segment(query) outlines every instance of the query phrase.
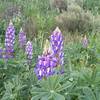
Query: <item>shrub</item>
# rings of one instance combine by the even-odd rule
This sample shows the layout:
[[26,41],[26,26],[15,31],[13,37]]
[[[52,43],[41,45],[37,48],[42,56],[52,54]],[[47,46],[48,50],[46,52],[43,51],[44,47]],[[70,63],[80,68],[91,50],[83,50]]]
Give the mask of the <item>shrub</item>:
[[70,5],[67,12],[65,12],[59,15],[55,18],[56,20],[57,25],[61,27],[65,30],[70,31],[68,32],[73,32],[77,31],[83,33],[89,31],[93,30],[92,29],[93,23],[92,19],[93,21],[93,16],[91,12],[87,11],[86,13],[80,6],[76,5]]
[[51,9],[55,8],[58,9],[58,10],[60,13],[64,11],[62,10],[66,11],[67,9],[67,1],[65,0],[51,0],[50,3]]
[[68,6],[72,4],[76,4],[81,7],[83,6],[83,0],[67,0]]

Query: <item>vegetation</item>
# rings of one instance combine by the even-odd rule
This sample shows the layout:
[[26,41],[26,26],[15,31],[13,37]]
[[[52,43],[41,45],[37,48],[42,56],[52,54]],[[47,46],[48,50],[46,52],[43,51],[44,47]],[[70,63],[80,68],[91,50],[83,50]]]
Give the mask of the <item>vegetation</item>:
[[[56,0],[55,5],[53,0],[0,0],[0,100],[100,100],[100,0]],[[37,74],[34,70],[37,65],[39,56],[43,55],[43,57],[47,56],[49,51],[51,54],[51,47],[49,43],[51,43],[51,35],[54,35],[55,30],[57,25],[61,31],[57,31],[60,32],[60,37],[63,37],[63,41],[58,39],[56,42],[63,42],[63,51],[64,55],[63,73],[61,70],[62,66],[58,62],[54,69],[56,74],[51,75],[47,76],[46,75],[40,79],[38,79]],[[14,48],[14,52],[10,52],[10,55],[6,49],[10,46],[11,46],[10,50]],[[59,5],[59,7],[57,2],[63,2],[66,6]],[[57,58],[60,51],[61,47],[58,47],[59,53],[53,56]],[[20,45],[19,38],[21,36],[21,42],[23,46],[21,49]],[[18,36],[21,32],[26,34]],[[11,38],[9,38],[9,33],[11,33]],[[4,57],[8,54],[9,57],[7,58]],[[21,27],[24,30],[20,30]],[[57,39],[57,33],[55,37]],[[10,20],[12,22],[9,24]],[[9,27],[12,29],[11,31]],[[5,29],[9,29],[8,31]],[[11,27],[14,26],[14,28]],[[27,51],[26,49],[27,46]],[[14,31],[15,28],[15,32]],[[15,37],[14,36],[15,33]]]

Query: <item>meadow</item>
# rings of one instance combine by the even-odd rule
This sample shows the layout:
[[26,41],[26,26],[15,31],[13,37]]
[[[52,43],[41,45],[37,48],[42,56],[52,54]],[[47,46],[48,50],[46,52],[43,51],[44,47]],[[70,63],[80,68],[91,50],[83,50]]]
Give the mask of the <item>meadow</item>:
[[100,0],[0,0],[0,100],[100,100]]

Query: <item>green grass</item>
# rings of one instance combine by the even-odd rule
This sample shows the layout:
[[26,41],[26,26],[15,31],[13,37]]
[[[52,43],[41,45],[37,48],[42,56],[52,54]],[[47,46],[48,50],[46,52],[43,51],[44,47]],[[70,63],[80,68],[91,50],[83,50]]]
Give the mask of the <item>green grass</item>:
[[[0,100],[100,100],[100,34],[98,31],[95,35],[95,33],[87,32],[88,34],[89,44],[87,49],[83,48],[81,42],[81,35],[76,33],[73,36],[63,30],[62,30],[64,37],[64,74],[55,75],[44,79],[39,81],[36,76],[34,72],[34,68],[36,65],[37,59],[39,55],[42,55],[43,49],[45,42],[46,39],[49,38],[50,34],[55,26],[55,19],[54,21],[55,16],[59,14],[54,8],[54,10],[50,10],[49,8],[49,4],[48,0],[4,0],[0,1],[0,12],[3,12],[4,10],[7,6],[8,2],[11,3],[11,2],[15,4],[20,5],[24,8],[22,14],[21,18],[19,22],[15,20],[14,24],[16,29],[15,53],[15,58],[11,59],[10,59],[6,62],[5,60],[0,58]],[[27,18],[32,18],[33,22],[35,18],[35,20],[37,24],[37,33],[35,37],[30,39],[33,36],[28,37],[28,40],[32,40],[33,48],[33,56],[32,63],[30,66],[27,64],[25,52],[21,49],[19,48],[18,39],[18,33],[21,26],[23,22],[25,22]],[[4,40],[5,32],[7,25],[8,21],[7,23],[5,19],[0,19],[0,47],[4,47]],[[91,1],[87,0],[88,4],[85,6],[91,7],[92,5],[93,0]],[[92,10],[94,13],[96,12]]]

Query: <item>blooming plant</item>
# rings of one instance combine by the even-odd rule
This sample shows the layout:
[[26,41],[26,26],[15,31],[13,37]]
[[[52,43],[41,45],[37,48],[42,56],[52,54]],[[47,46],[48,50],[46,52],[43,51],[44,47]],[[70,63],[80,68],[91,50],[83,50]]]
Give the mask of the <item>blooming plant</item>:
[[13,24],[12,21],[10,21],[9,26],[7,28],[5,36],[5,48],[0,50],[1,55],[0,53],[1,57],[2,58],[8,59],[14,57],[14,50],[15,36],[15,29]]
[[[83,43],[74,43],[66,45],[64,45],[64,38],[62,33],[58,27],[52,32],[49,39],[45,41],[44,42],[44,46],[43,50],[39,44],[39,43],[42,44],[39,37],[39,41],[38,43],[38,39],[34,39],[34,43],[33,41],[28,41],[26,40],[26,36],[22,29],[20,30],[19,34],[19,38],[16,37],[16,45],[15,42],[15,30],[14,26],[11,21],[7,29],[5,37],[5,48],[0,48],[0,57],[2,58],[6,56],[7,60],[6,64],[3,59],[0,59],[0,100],[99,100],[100,96],[100,78],[99,57],[99,48],[96,47],[99,45],[92,46],[92,44],[98,44],[97,40],[93,41],[93,43],[91,43],[92,39],[91,37],[87,39],[85,35]],[[12,56],[14,52],[14,49],[18,47],[17,42],[18,39],[19,41],[18,43],[20,47],[18,50],[15,50],[15,57],[12,59],[8,59],[8,58]],[[29,70],[27,70],[28,65],[29,66]],[[26,59],[28,63],[27,65],[26,63]],[[96,39],[98,38],[93,38]]]
[[50,37],[50,41],[53,53],[53,54],[56,58],[58,62],[57,63],[58,66],[61,66],[61,70],[60,70],[62,74],[64,71],[63,67],[64,61],[64,46],[63,41],[64,39],[61,31],[57,26],[56,28],[52,33]]
[[9,26],[7,28],[5,38],[5,47],[8,52],[11,51],[9,52],[14,52],[14,48],[15,38],[15,29],[12,22],[10,20]]
[[26,41],[27,41],[26,36],[26,35],[22,29],[21,27],[19,34],[19,42],[20,48],[25,49]]
[[56,57],[53,56],[49,41],[47,39],[46,41],[46,45],[44,46],[44,50],[42,56],[39,56],[38,59],[35,70],[35,72],[38,77],[38,79],[42,79],[41,78],[49,76],[54,74],[54,67],[58,66],[57,65],[57,61]]
[[87,48],[88,44],[88,40],[86,36],[87,35],[85,35],[82,40],[82,42],[83,48]]
[[52,33],[50,37],[50,40],[52,49],[54,56],[58,59],[58,63],[59,65],[63,65],[64,61],[63,55],[64,57],[63,46],[63,37],[62,33],[58,27],[52,32]]
[[30,65],[32,61],[33,55],[33,47],[31,42],[29,40],[26,45],[25,51],[27,58],[28,64]]
[[43,55],[38,57],[38,59],[35,70],[36,74],[38,77],[38,79],[42,79],[41,78],[49,76],[54,74],[55,73],[56,73],[55,67],[63,66],[64,59],[63,58],[63,37],[61,32],[59,28],[57,27],[51,35],[50,40],[50,44],[48,40],[46,40],[44,48]]

